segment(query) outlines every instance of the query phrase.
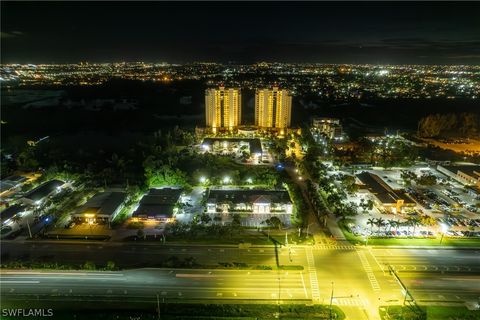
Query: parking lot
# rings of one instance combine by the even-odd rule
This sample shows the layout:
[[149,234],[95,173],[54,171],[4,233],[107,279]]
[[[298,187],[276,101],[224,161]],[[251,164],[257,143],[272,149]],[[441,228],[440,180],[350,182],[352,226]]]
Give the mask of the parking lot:
[[[373,195],[366,192],[358,192],[348,195],[346,201],[357,204],[359,214],[354,218],[355,222],[350,224],[350,228],[355,235],[388,237],[435,237],[442,234],[448,237],[480,237],[480,209],[477,204],[480,198],[469,194],[464,186],[433,168],[426,165],[417,165],[407,169],[416,176],[427,175],[435,176],[437,183],[433,185],[421,185],[414,182],[407,187],[401,175],[403,169],[392,169],[384,170],[377,168],[368,171],[380,177],[384,183],[395,190],[403,189],[406,193],[416,204],[414,208],[405,208],[403,212],[394,214],[386,212],[376,205],[370,210],[363,210],[360,206],[361,199],[374,199]],[[345,172],[337,171],[336,174],[351,174],[351,172]],[[336,181],[337,186],[340,186],[340,181]]]

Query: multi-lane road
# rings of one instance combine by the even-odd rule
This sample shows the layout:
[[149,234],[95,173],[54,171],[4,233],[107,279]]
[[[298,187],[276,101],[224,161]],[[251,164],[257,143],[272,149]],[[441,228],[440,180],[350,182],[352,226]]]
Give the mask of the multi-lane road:
[[88,259],[100,265],[111,259],[120,266],[153,265],[172,256],[183,257],[194,257],[197,263],[207,266],[216,265],[220,262],[241,262],[253,265],[294,265],[301,265],[305,269],[284,271],[222,270],[135,269],[118,272],[63,272],[59,273],[3,271],[0,278],[1,292],[4,301],[17,301],[29,296],[45,299],[77,299],[82,296],[88,298],[113,300],[128,296],[130,301],[156,299],[157,293],[161,299],[257,300],[280,301],[306,301],[327,304],[331,301],[343,309],[351,319],[377,319],[378,306],[388,304],[402,304],[404,296],[397,281],[388,270],[388,265],[393,268],[419,304],[444,303],[478,303],[480,298],[480,250],[384,248],[353,246],[345,242],[320,242],[314,246],[292,246],[288,248],[256,247],[246,249],[230,246],[166,246],[155,244],[54,242],[2,242],[2,254],[8,254],[8,259],[41,259],[69,263],[83,263]]

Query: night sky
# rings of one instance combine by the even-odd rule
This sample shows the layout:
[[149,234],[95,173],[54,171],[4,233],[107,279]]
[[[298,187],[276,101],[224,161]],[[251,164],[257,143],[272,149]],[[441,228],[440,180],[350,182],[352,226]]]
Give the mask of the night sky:
[[181,63],[195,61],[239,62],[246,63],[262,61],[338,63],[442,64],[480,64],[480,3],[416,2],[393,3],[371,2],[316,2],[293,3],[285,2],[244,3],[232,2],[142,2],[48,2],[38,3],[1,1],[1,51],[3,63],[43,63],[135,61],[159,62],[163,61]]

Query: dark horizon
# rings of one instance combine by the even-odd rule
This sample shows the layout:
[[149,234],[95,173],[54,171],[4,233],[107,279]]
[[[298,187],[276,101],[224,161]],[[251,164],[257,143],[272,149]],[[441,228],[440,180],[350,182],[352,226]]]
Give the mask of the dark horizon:
[[253,63],[262,61],[290,63],[424,65],[480,65],[480,21],[477,16],[480,11],[480,3],[422,2],[393,3],[377,2],[260,2],[139,2],[3,2],[2,6],[2,63],[76,63],[84,61],[93,63],[133,61],[178,63],[199,62],[219,62]]

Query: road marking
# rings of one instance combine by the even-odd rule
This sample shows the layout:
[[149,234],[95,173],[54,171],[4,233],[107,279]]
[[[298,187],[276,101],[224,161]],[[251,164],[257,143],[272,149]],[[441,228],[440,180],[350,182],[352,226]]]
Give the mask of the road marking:
[[382,271],[383,274],[385,274],[384,268],[382,266],[378,261],[374,254],[371,252],[371,248],[369,248],[369,252],[370,254],[373,258],[376,263]]
[[306,298],[308,299],[308,295],[307,290],[305,284],[304,278],[303,276],[303,272],[300,273],[301,276],[302,284],[304,292]]
[[40,283],[40,281],[36,281],[18,280],[0,280],[0,284],[36,284]]
[[311,247],[306,247],[306,252],[308,267],[307,271],[308,270],[310,278],[310,282],[312,295],[312,300],[320,300],[320,296],[318,283],[317,272],[316,274],[315,263],[313,253]]
[[331,303],[340,306],[351,306],[364,307],[368,305],[368,301],[367,299],[353,298],[333,298]]
[[362,251],[357,250],[357,254],[358,254],[363,267],[367,274],[367,276],[369,280],[373,290],[376,292],[380,291],[381,289],[377,280],[369,263],[364,252]]

